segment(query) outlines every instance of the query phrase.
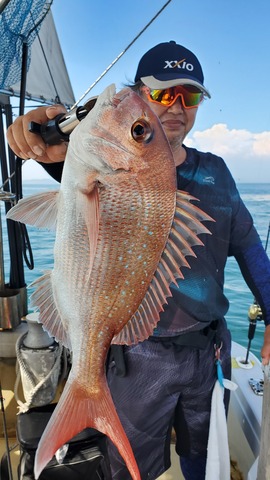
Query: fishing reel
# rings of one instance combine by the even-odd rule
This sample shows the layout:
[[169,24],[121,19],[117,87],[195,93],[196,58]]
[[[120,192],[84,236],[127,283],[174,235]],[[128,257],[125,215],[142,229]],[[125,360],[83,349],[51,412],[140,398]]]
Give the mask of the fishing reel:
[[248,359],[251,346],[251,341],[253,340],[255,333],[257,322],[258,321],[262,321],[263,319],[263,314],[260,306],[256,300],[255,298],[253,304],[249,307],[248,314],[249,323],[248,338],[248,345],[247,350],[246,359],[244,363],[248,364]]
[[30,132],[40,135],[45,143],[49,145],[56,145],[62,142],[69,142],[69,136],[74,129],[86,116],[94,106],[98,97],[92,97],[82,106],[76,108],[65,114],[59,114],[53,119],[44,124],[40,124],[35,122],[30,122],[28,128]]
[[255,331],[257,322],[263,320],[263,316],[262,311],[260,305],[256,302],[258,301],[254,300],[254,303],[250,306],[248,311],[249,325],[248,339],[251,340],[254,338]]
[[259,320],[263,320],[263,316],[261,308],[259,304],[255,301],[254,302],[251,306],[250,306],[248,311],[248,315],[250,322]]

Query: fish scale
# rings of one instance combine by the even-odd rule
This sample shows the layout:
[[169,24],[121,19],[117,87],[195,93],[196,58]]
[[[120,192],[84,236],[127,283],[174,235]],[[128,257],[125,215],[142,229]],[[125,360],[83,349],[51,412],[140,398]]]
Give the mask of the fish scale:
[[[159,198],[159,209],[155,208],[157,201],[153,195],[150,201],[149,196],[145,199],[142,193],[140,204],[136,209],[135,217],[130,215],[130,205],[135,204],[132,200],[132,193],[128,196],[116,191],[113,195],[122,200],[121,204],[123,221],[111,211],[109,213],[104,204],[104,216],[101,215],[100,233],[92,273],[92,284],[89,288],[95,290],[95,296],[91,308],[97,310],[92,314],[102,316],[104,303],[104,314],[111,310],[112,300],[111,290],[114,292],[114,309],[117,305],[116,324],[121,319],[126,320],[127,316],[126,307],[126,295],[123,299],[123,292],[128,281],[128,297],[130,308],[133,312],[137,309],[148,287],[149,281],[153,276],[160,257],[160,253],[164,248],[168,235],[168,223],[163,229],[163,236],[161,227],[162,221],[155,225],[155,217],[163,211],[162,206],[168,205],[168,197],[161,203]],[[101,286],[101,297],[97,288],[97,281],[101,276],[101,272],[106,274]],[[115,205],[115,211],[119,212],[119,206],[109,198],[107,203]],[[108,250],[109,256],[106,260],[106,271],[104,267],[104,253]],[[110,246],[115,236],[117,248],[111,249]],[[173,216],[175,202],[171,201],[171,216]],[[143,215],[145,202],[148,206],[147,215]],[[140,219],[140,230],[137,224]],[[154,205],[152,210],[149,205]]]
[[109,86],[99,97],[94,107],[72,133],[63,171],[60,192],[47,192],[21,200],[8,214],[9,218],[40,227],[56,226],[54,257],[54,269],[35,281],[32,302],[40,311],[39,317],[45,329],[60,342],[72,351],[72,368],[57,406],[40,440],[35,461],[36,479],[58,449],[86,427],[93,427],[108,436],[118,449],[125,462],[133,480],[140,480],[140,473],[129,442],[117,414],[106,380],[105,363],[111,343],[130,344],[145,340],[153,332],[170,291],[170,284],[183,276],[181,266],[188,266],[186,255],[195,255],[192,248],[203,244],[197,235],[211,232],[200,222],[212,219],[192,203],[193,197],[176,189],[176,172],[172,152],[158,119],[143,99],[130,89],[124,89],[116,94],[114,86]]

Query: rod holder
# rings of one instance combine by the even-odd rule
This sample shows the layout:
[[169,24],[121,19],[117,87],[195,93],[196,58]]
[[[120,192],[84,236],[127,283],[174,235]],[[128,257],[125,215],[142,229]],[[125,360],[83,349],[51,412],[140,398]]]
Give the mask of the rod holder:
[[0,290],[0,330],[6,330],[15,329],[21,322],[21,317],[27,314],[27,301],[26,286],[19,289],[13,289],[5,287],[5,288]]

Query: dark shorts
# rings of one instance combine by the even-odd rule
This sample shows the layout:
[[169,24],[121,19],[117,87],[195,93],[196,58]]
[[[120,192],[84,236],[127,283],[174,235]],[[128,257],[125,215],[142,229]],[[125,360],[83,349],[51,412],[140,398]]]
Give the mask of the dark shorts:
[[[108,382],[116,408],[123,426],[131,444],[141,475],[142,480],[154,480],[170,467],[170,444],[171,432],[173,425],[177,435],[176,450],[178,454],[192,458],[206,456],[212,391],[216,380],[215,352],[214,347],[215,340],[211,339],[205,349],[192,348],[173,344],[169,341],[164,342],[147,340],[141,343],[124,348],[125,359],[127,366],[127,375],[123,377],[116,375],[116,369],[113,360],[108,367]],[[223,344],[221,351],[221,359],[224,376],[230,379],[231,363],[230,357],[231,343],[231,337],[225,323],[221,322],[218,331]],[[109,448],[110,460],[114,480],[131,480],[123,460],[114,446],[110,443]]]

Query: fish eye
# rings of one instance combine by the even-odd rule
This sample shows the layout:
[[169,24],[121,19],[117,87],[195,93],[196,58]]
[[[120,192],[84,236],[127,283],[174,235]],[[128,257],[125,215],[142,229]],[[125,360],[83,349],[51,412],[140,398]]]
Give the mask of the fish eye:
[[148,122],[143,119],[139,119],[141,120],[137,120],[132,126],[131,129],[131,133],[134,140],[139,143],[147,143],[152,139],[153,135],[153,131]]

